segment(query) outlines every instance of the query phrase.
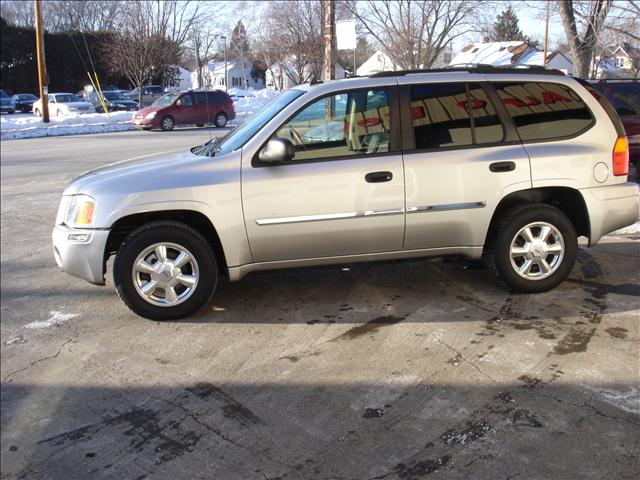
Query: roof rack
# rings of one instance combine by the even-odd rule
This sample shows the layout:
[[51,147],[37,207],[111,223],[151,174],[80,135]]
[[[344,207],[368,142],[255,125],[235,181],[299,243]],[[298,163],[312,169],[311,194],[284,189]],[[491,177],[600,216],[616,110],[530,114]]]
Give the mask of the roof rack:
[[375,78],[382,77],[403,76],[411,74],[426,73],[439,73],[456,71],[460,72],[493,74],[496,73],[538,74],[560,76],[566,75],[559,70],[553,69],[548,69],[542,66],[537,65],[499,66],[495,66],[488,64],[455,64],[447,67],[434,69],[422,69],[394,71],[385,71],[373,74],[368,76]]

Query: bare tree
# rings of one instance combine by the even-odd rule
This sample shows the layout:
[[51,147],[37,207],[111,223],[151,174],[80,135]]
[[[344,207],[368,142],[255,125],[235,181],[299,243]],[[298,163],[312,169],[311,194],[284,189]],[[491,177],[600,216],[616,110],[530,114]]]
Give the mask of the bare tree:
[[[589,76],[595,50],[607,16],[612,5],[612,0],[596,0],[585,6],[571,0],[558,0],[557,3],[565,32],[573,58],[573,75],[585,78]],[[582,22],[582,30],[581,35],[577,29]]]
[[356,1],[352,0],[348,5],[353,15],[361,24],[366,33],[374,39],[398,66],[405,69],[428,68],[434,64],[441,53],[457,38],[475,30],[478,16],[482,11],[482,2],[478,0],[376,0]]
[[125,76],[138,90],[140,104],[142,104],[142,88],[147,82],[168,72],[171,66],[178,63],[183,44],[193,26],[197,12],[197,6],[192,11],[186,11],[187,3],[174,0],[166,0],[162,2],[127,2],[119,26],[118,34],[111,43],[105,47],[108,59],[112,69]]
[[191,52],[195,61],[197,79],[199,88],[203,88],[203,73],[204,69],[208,63],[213,57],[215,53],[214,48],[219,37],[216,33],[219,29],[213,23],[212,19],[207,16],[202,16],[195,21],[187,37],[187,46]]

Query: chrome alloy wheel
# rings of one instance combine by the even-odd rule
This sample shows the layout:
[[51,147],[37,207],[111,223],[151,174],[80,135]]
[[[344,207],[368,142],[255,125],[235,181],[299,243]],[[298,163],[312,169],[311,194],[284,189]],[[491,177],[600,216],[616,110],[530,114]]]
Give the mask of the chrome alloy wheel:
[[547,278],[555,272],[561,265],[565,250],[564,240],[559,230],[551,224],[544,222],[534,222],[525,226],[516,233],[512,240],[510,248],[510,257],[511,265],[517,274],[528,280],[541,280]]
[[181,303],[188,299],[195,292],[199,278],[198,264],[194,256],[186,248],[174,243],[158,243],[148,247],[140,253],[134,262],[132,272],[135,289],[142,298],[153,305],[164,307],[172,307]]
[[225,127],[227,122],[227,118],[223,113],[220,113],[216,116],[215,123],[218,127]]

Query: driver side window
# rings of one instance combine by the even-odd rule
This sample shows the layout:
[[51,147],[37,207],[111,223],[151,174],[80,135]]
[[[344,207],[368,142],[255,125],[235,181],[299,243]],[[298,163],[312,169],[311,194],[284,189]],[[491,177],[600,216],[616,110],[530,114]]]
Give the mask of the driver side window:
[[391,134],[390,125],[389,98],[386,88],[343,92],[319,99],[308,105],[276,131],[275,137],[286,139],[292,142],[295,148],[294,162],[309,160],[389,152]]

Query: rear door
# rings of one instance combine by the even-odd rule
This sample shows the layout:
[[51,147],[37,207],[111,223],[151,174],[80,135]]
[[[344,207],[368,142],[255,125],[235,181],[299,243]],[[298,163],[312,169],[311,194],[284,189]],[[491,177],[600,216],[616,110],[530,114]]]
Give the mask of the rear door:
[[531,182],[529,159],[501,105],[497,105],[495,94],[480,76],[465,74],[456,82],[433,81],[433,75],[421,82],[408,78],[400,78],[404,110],[403,119],[403,135],[407,215],[404,249],[415,249],[447,247],[478,247],[483,245],[492,214],[502,197],[515,190],[530,188]]

